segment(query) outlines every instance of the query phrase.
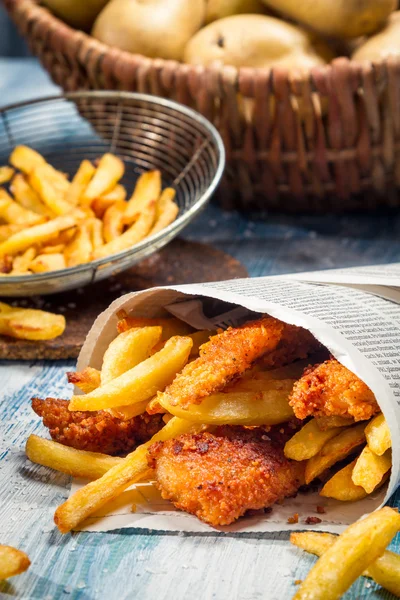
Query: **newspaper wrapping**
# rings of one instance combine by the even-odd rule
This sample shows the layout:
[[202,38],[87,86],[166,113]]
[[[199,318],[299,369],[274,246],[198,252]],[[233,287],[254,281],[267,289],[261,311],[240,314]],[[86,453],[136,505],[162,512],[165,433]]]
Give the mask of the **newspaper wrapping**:
[[[128,294],[113,302],[109,308],[98,317],[89,333],[78,360],[78,371],[89,365],[100,369],[105,350],[116,335],[117,312],[122,309],[137,316],[156,317],[174,314],[185,320],[197,329],[233,325],[243,321],[244,317],[254,318],[254,313],[266,313],[285,322],[306,328],[344,365],[364,381],[374,393],[390,427],[392,439],[393,465],[390,481],[387,487],[356,503],[343,503],[333,500],[323,499],[316,494],[301,494],[274,507],[272,513],[245,517],[233,525],[220,529],[229,532],[267,532],[293,529],[294,525],[288,524],[288,517],[299,512],[299,528],[310,528],[339,532],[350,523],[385,503],[400,484],[400,264],[227,281],[216,283],[159,288]],[[192,516],[175,510],[171,503],[163,500],[152,484],[142,484],[134,487],[83,524],[82,529],[100,531],[128,527],[135,527],[159,530],[206,532],[213,529]],[[306,525],[305,518],[316,513],[316,506],[323,504],[326,509],[320,524]],[[74,480],[71,493],[82,486],[84,481]]]

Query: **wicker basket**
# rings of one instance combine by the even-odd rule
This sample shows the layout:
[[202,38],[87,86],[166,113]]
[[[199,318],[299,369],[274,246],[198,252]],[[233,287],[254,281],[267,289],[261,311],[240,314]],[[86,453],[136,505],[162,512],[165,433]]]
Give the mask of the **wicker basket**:
[[216,125],[223,137],[227,154],[227,168],[219,192],[219,197],[225,208],[254,209],[275,209],[289,211],[319,211],[367,210],[385,206],[399,207],[400,197],[396,190],[400,185],[400,61],[392,58],[375,65],[351,62],[345,58],[335,59],[331,65],[313,69],[308,76],[279,69],[203,68],[130,54],[105,45],[85,34],[70,28],[32,0],[4,0],[10,15],[56,83],[68,91],[83,89],[115,89],[145,92],[175,99],[198,110]]

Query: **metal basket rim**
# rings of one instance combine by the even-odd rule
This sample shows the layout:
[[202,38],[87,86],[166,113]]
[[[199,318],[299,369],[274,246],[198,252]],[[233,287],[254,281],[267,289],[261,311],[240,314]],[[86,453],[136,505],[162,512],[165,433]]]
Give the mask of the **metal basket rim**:
[[218,163],[210,184],[205,192],[197,199],[193,205],[168,226],[153,236],[147,238],[128,249],[112,255],[73,267],[42,273],[14,276],[8,276],[0,279],[0,293],[2,287],[7,284],[22,284],[26,282],[40,282],[54,280],[66,276],[78,274],[87,271],[92,271],[94,276],[99,266],[125,259],[152,245],[158,246],[158,242],[177,234],[203,209],[214,192],[222,176],[225,166],[225,148],[221,137],[215,126],[198,112],[175,101],[157,96],[135,92],[101,90],[99,91],[86,91],[86,90],[39,97],[6,105],[0,108],[0,115],[12,110],[47,102],[91,98],[119,100],[127,100],[132,99],[170,108],[185,115],[204,127],[208,132],[216,146]]

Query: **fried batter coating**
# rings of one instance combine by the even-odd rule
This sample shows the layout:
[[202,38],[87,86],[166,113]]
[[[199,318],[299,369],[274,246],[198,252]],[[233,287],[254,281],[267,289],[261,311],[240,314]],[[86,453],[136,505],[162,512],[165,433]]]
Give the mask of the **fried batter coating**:
[[255,321],[249,322],[238,328],[230,328],[214,336],[207,342],[200,347],[200,357],[185,366],[164,393],[168,398],[168,402],[172,405],[188,406],[192,404],[199,404],[203,398],[224,388],[227,383],[247,370],[253,362],[267,352],[273,351],[277,346],[281,337],[285,324],[275,319],[267,317]]
[[214,526],[221,526],[231,524],[248,510],[266,508],[288,496],[294,495],[303,482],[303,464],[285,459],[282,448],[272,442],[268,434],[262,429],[247,429],[243,427],[225,426],[219,428],[212,434],[207,432],[195,435],[185,434],[166,442],[157,442],[150,447],[148,454],[149,466],[155,469],[157,484],[164,498],[171,500],[176,507],[189,513]]
[[347,417],[353,417],[356,421],[367,420],[380,411],[378,404],[373,393],[365,383],[335,359],[331,359],[306,369],[302,377],[294,385],[289,401],[297,418],[304,419],[309,416],[320,417],[333,415]]
[[149,440],[164,424],[162,420],[162,415],[151,416],[146,413],[126,421],[119,420],[105,411],[90,412],[68,411],[69,400],[50,398],[44,399],[32,398],[32,407],[36,414],[43,418],[43,424],[49,429],[52,439],[63,444],[77,449],[113,455],[123,455],[132,451],[138,445]]
[[[263,355],[259,362],[263,368],[268,369],[278,368],[289,364],[297,360],[306,358],[311,355],[324,349],[324,348],[311,332],[301,327],[285,324],[281,338],[275,350]],[[330,357],[328,351],[326,351],[326,358]],[[325,355],[319,359],[324,360]]]

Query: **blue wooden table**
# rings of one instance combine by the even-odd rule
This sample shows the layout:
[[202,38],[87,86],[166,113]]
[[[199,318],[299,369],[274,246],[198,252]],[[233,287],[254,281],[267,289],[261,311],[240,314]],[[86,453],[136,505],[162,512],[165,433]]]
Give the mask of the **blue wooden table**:
[[[63,536],[54,528],[52,521],[54,510],[67,496],[70,482],[68,477],[31,464],[26,460],[23,450],[26,438],[31,432],[43,433],[43,429],[30,409],[29,399],[36,394],[67,397],[71,392],[63,374],[74,366],[72,362],[43,363],[5,362],[0,363],[1,400],[0,405],[0,543],[16,545],[30,554],[32,565],[28,572],[0,585],[0,597],[84,600],[104,599],[179,600],[187,599],[220,600],[283,600],[290,599],[295,590],[294,580],[303,578],[313,562],[313,558],[289,545],[288,534],[252,535],[181,535],[149,532],[145,530],[127,530],[108,533],[79,533]],[[224,212],[212,204],[183,234],[184,238],[209,243],[231,254],[243,262],[252,276],[335,267],[400,261],[400,215],[386,214],[363,216],[324,217],[268,215],[262,220]],[[0,59],[0,100],[2,104],[53,92],[54,88],[35,61],[26,59]],[[370,580],[360,579],[346,595],[346,599],[383,600],[392,596],[381,591]],[[391,502],[400,506],[400,494]],[[400,551],[400,539],[391,546]]]

